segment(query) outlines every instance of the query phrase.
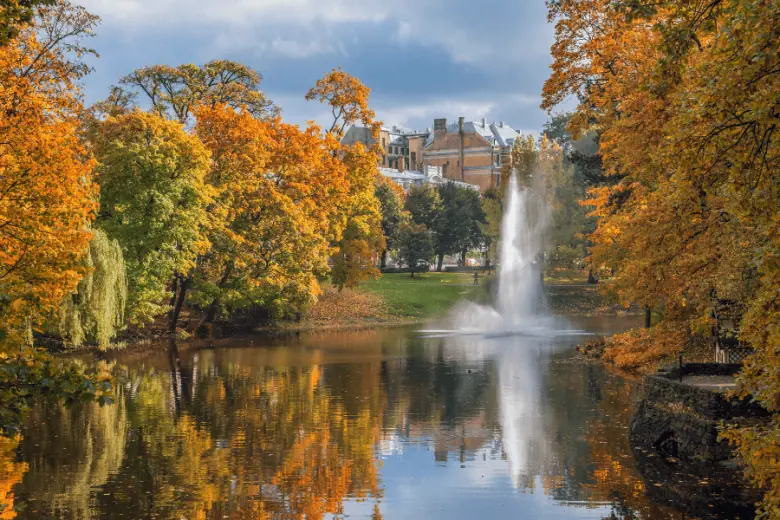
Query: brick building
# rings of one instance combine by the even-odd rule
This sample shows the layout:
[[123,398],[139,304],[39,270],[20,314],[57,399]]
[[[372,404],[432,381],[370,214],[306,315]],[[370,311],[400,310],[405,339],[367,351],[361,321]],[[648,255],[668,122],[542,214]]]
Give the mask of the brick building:
[[[441,168],[443,178],[479,186],[481,191],[498,185],[502,167],[511,157],[511,150],[519,133],[503,122],[489,123],[484,119],[478,122],[466,121],[462,116],[457,123],[448,124],[446,119],[435,119],[433,131],[412,131],[395,127],[381,129],[379,138],[384,152],[380,162],[383,167],[396,169],[402,172],[406,170],[425,171],[427,166]],[[361,142],[369,146],[373,141],[367,128],[352,126],[342,140],[346,144]]]

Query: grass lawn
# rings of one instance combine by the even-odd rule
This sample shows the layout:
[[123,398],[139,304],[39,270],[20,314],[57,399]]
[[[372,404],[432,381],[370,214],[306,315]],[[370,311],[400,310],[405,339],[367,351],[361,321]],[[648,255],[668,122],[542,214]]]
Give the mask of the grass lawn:
[[430,272],[417,274],[412,279],[408,273],[389,273],[376,280],[372,280],[361,285],[361,290],[366,290],[381,297],[386,302],[388,314],[400,319],[424,319],[443,315],[461,299],[483,300],[486,293],[484,285],[486,280],[484,275],[480,275],[480,286],[473,286],[473,273],[442,273]]

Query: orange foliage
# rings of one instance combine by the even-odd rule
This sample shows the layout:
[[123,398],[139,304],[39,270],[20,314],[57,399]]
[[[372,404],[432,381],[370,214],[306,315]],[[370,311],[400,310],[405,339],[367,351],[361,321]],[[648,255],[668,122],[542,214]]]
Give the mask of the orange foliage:
[[375,184],[380,176],[378,169],[377,154],[380,150],[378,140],[381,122],[375,120],[375,113],[367,106],[370,90],[356,78],[339,69],[335,69],[319,80],[306,96],[307,101],[316,99],[331,106],[333,121],[327,133],[338,139],[343,137],[346,126],[360,122],[371,130],[373,141],[371,149],[367,149],[359,142],[350,147],[342,147],[338,152],[348,171],[349,193],[347,203],[340,209],[345,223],[343,236],[338,240],[338,249],[333,258],[332,280],[338,287],[355,286],[361,281],[380,277],[380,272],[376,267],[380,253],[387,245],[382,230],[382,219],[380,203],[375,194]]
[[56,14],[58,23],[37,34],[38,25],[28,28],[7,46],[0,47],[0,144],[0,291],[11,299],[1,310],[6,327],[12,328],[31,316],[36,323],[57,308],[65,295],[74,290],[82,273],[78,263],[85,253],[90,237],[88,224],[94,218],[96,189],[92,179],[93,160],[89,159],[76,133],[82,108],[77,83],[87,70],[79,63],[73,62],[67,54],[68,34],[84,36],[90,33],[96,19],[82,10],[59,5],[44,9],[43,24]]
[[341,68],[336,68],[317,81],[316,85],[306,95],[307,100],[318,100],[322,103],[327,103],[331,108],[331,112],[334,120],[327,132],[335,134],[339,138],[343,136],[346,127],[355,123],[360,122],[370,128],[376,142],[378,139],[381,122],[375,120],[375,112],[369,108],[368,103],[370,89],[356,78],[346,73]]
[[676,322],[664,322],[651,328],[636,329],[623,333],[614,335],[608,339],[603,355],[603,359],[622,369],[632,371],[652,371],[663,361],[672,361],[676,355],[684,349],[688,335],[687,325]]
[[339,211],[345,203],[350,184],[346,168],[334,152],[341,145],[329,134],[322,136],[318,127],[312,126],[302,131],[297,126],[283,123],[279,118],[260,120],[247,113],[219,105],[213,108],[203,107],[197,111],[197,134],[213,155],[213,168],[206,181],[216,189],[216,201],[210,209],[209,239],[213,248],[199,264],[200,282],[209,296],[216,292],[222,304],[245,305],[247,297],[277,311],[304,310],[320,292],[317,278],[327,273],[327,259],[332,252],[331,241],[340,239],[345,224]]
[[[771,412],[780,412],[780,300],[777,295],[780,240],[780,181],[780,149],[777,131],[780,51],[776,26],[780,11],[778,2],[758,0],[728,0],[709,2],[670,0],[650,4],[604,0],[550,0],[550,19],[556,23],[553,72],[544,87],[544,107],[550,109],[572,93],[582,100],[571,124],[575,133],[590,129],[598,130],[605,173],[614,177],[615,185],[593,189],[589,200],[598,223],[591,251],[591,264],[615,273],[609,284],[624,303],[635,302],[663,311],[667,320],[693,323],[707,318],[714,297],[744,304],[746,310],[741,327],[741,338],[755,349],[739,378],[743,396],[751,395]],[[778,439],[771,429],[731,435],[750,464],[755,482],[771,487],[768,496],[777,495],[777,449],[766,450],[766,439]],[[651,359],[645,355],[635,359],[637,349],[650,338],[638,335],[625,343],[629,366]],[[766,516],[780,515],[780,506],[769,498],[762,507]]]

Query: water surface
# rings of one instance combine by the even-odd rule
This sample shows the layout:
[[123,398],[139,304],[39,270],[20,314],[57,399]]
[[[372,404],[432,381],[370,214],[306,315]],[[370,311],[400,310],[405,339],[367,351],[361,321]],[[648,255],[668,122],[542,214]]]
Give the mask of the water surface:
[[[226,340],[207,347],[117,360],[122,381],[118,402],[111,406],[89,405],[71,409],[44,402],[32,412],[14,462],[7,460],[6,471],[20,518],[435,518],[590,519],[621,518],[680,519],[680,513],[649,501],[626,439],[635,385],[575,357],[572,339],[559,339],[553,344],[521,338],[482,340],[475,338],[422,339],[411,329],[316,333],[273,339],[258,337]],[[572,326],[606,333],[635,324],[630,318],[601,318],[574,322]]]

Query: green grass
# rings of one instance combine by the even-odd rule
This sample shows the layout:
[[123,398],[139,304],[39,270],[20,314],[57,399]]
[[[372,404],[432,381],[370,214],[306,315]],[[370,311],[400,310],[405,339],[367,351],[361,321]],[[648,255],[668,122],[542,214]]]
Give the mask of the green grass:
[[424,319],[442,316],[459,301],[466,299],[483,300],[486,293],[484,285],[486,277],[480,274],[480,286],[473,286],[473,273],[432,273],[416,274],[414,278],[405,273],[387,273],[379,279],[370,281],[360,287],[380,296],[385,300],[389,314],[400,319]]

